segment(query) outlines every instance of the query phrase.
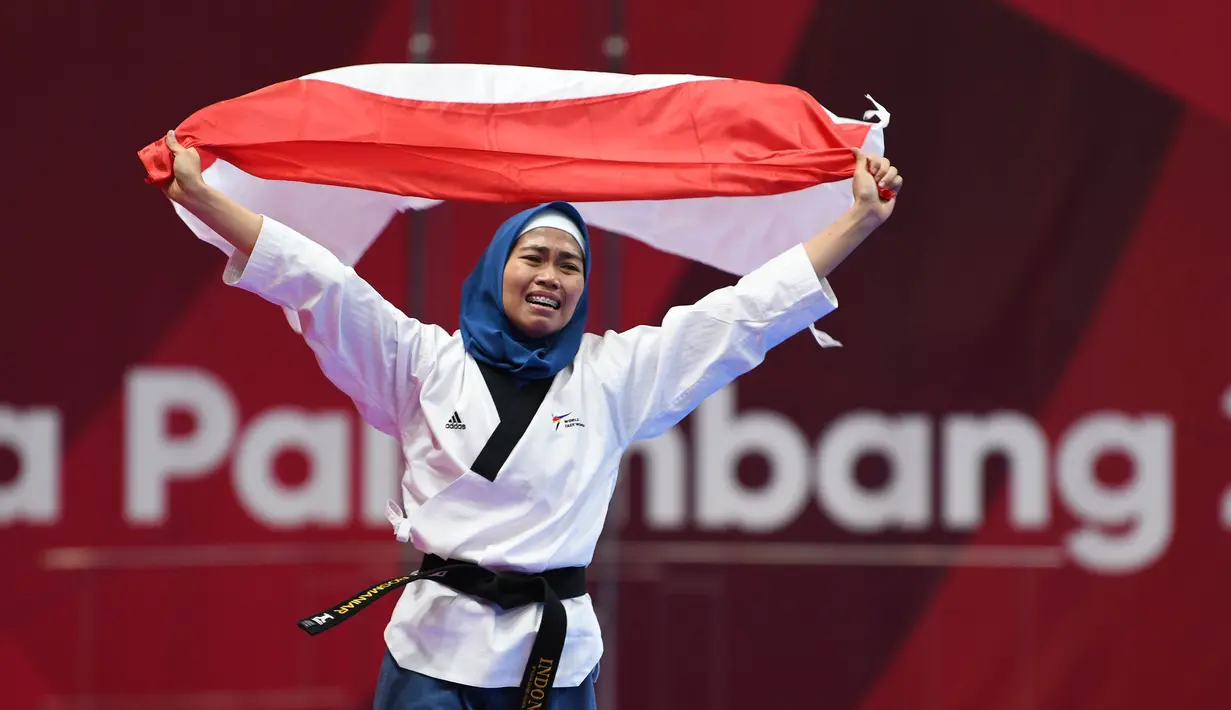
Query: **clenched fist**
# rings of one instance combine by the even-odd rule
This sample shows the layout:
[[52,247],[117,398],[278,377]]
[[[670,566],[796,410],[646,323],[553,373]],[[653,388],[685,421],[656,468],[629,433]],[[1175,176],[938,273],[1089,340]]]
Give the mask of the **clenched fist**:
[[[890,216],[896,203],[896,194],[900,191],[903,181],[897,167],[893,166],[887,158],[868,156],[857,148],[852,148],[856,161],[856,171],[853,178],[852,190],[856,207],[875,219],[877,224],[882,223]],[[887,199],[882,197],[882,189],[893,193],[894,197]]]
[[173,131],[169,131],[165,140],[173,156],[173,180],[165,189],[167,196],[176,203],[185,204],[194,195],[198,194],[205,186],[202,175],[201,160],[198,151],[194,148],[185,148],[178,142]]

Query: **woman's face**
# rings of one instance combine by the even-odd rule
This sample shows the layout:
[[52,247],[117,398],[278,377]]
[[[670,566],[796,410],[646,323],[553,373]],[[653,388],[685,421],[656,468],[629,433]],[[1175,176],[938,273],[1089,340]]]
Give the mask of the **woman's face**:
[[559,331],[571,320],[585,285],[583,253],[580,246],[574,238],[564,231],[548,227],[541,227],[523,234],[515,244],[506,263],[503,278],[503,304],[505,313],[518,329],[529,337],[541,338]]

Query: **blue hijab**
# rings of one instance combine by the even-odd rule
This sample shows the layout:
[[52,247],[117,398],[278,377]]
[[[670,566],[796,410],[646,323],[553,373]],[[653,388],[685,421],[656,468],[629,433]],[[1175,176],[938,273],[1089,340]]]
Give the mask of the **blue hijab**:
[[[465,349],[476,360],[526,380],[546,379],[553,376],[572,362],[578,352],[584,332],[588,305],[588,292],[591,258],[589,235],[584,221],[575,207],[565,202],[553,202],[523,211],[506,220],[496,232],[491,242],[463,284],[461,300],[460,329]],[[533,217],[548,209],[558,210],[576,223],[584,238],[584,259],[585,285],[571,320],[559,331],[543,338],[531,338],[523,334],[508,318],[503,308],[503,274],[507,260],[522,229]]]

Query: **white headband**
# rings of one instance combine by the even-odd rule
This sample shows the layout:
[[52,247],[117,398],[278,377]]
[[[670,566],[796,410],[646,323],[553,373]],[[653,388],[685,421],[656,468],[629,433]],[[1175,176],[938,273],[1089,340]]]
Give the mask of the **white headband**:
[[584,252],[585,246],[584,239],[578,226],[573,220],[560,211],[554,209],[550,209],[539,213],[526,224],[517,236],[519,237],[534,229],[544,227],[557,229],[565,232],[572,236]]

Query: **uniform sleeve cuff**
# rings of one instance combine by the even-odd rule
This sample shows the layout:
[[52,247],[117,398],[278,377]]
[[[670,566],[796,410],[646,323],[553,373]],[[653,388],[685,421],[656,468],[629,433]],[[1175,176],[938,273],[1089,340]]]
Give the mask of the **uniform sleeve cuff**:
[[258,294],[263,293],[282,271],[280,264],[293,251],[295,239],[307,239],[267,216],[263,216],[261,229],[251,255],[246,255],[235,249],[228,259],[223,275],[223,283]]
[[838,301],[833,289],[827,279],[818,277],[803,245],[799,243],[768,262],[755,272],[758,280],[764,278],[776,283],[778,292],[785,296],[785,302],[778,305],[782,311],[805,312],[812,321],[818,320],[838,307]]

